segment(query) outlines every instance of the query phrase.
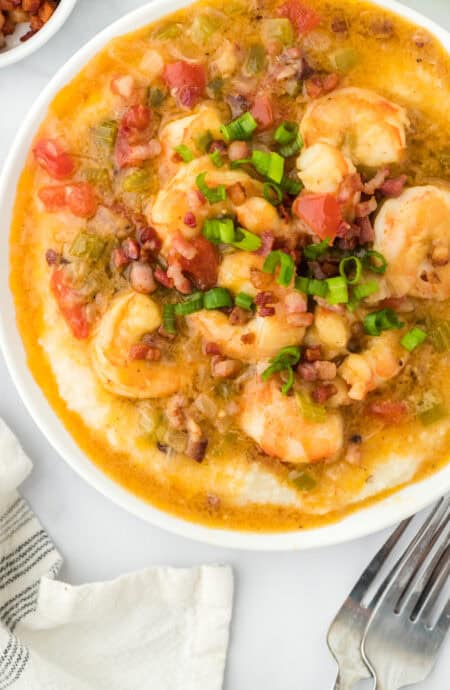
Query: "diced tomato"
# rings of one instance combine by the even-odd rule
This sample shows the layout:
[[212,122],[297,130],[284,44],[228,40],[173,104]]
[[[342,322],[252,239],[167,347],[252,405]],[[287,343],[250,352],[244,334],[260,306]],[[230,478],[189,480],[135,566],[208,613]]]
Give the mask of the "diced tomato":
[[260,94],[255,97],[251,110],[251,113],[257,122],[260,129],[266,129],[272,126],[274,119],[273,108],[271,98],[265,94]]
[[33,149],[33,153],[38,164],[52,177],[56,179],[65,179],[71,176],[75,169],[75,165],[71,156],[65,152],[57,141],[52,139],[41,139]]
[[140,131],[144,130],[150,124],[151,118],[151,111],[149,107],[139,104],[129,107],[123,117],[121,125],[122,127],[136,129]]
[[78,217],[89,218],[95,214],[97,207],[97,201],[92,187],[87,181],[75,184],[66,186],[66,198],[67,204],[71,212]]
[[75,337],[79,339],[87,338],[89,334],[90,326],[86,316],[86,309],[77,292],[66,283],[64,270],[60,269],[55,271],[52,275],[50,283],[51,290],[54,295],[63,316]]
[[297,30],[298,34],[304,34],[315,28],[320,22],[320,17],[315,10],[305,5],[299,0],[287,0],[280,8],[279,13],[281,16],[289,19]]
[[338,229],[342,220],[342,213],[341,208],[334,196],[330,194],[303,194],[296,199],[293,205],[293,211],[299,217],[322,239],[328,238],[332,241],[336,237]]
[[110,85],[111,91],[115,94],[120,96],[126,99],[130,99],[133,94],[135,86],[135,81],[133,76],[129,75],[121,75],[116,77],[111,80]]
[[97,203],[93,189],[89,183],[85,182],[66,185],[50,186],[41,188],[37,194],[43,203],[47,211],[54,212],[67,208],[76,216],[86,218],[93,216],[97,208]]
[[176,97],[179,103],[184,106],[190,108],[194,107],[202,97],[204,93],[207,81],[207,76],[205,66],[198,64],[194,64],[182,61],[177,62],[166,65],[163,74],[165,81],[169,88],[176,91]]
[[192,279],[198,289],[203,290],[216,286],[217,280],[219,263],[217,250],[212,243],[201,235],[191,239],[190,243],[196,251],[195,255],[192,259],[188,259],[184,256],[179,255],[178,260],[182,268]]

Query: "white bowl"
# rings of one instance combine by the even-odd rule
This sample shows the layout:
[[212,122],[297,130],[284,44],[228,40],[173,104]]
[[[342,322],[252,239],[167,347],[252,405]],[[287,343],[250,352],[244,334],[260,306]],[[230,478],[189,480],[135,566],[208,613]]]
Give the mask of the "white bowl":
[[[77,52],[55,76],[41,94],[23,123],[12,147],[0,180],[1,225],[0,230],[0,343],[13,380],[32,418],[59,454],[88,482],[119,505],[152,524],[190,538],[220,546],[259,550],[295,550],[329,545],[357,538],[384,528],[418,511],[450,489],[450,464],[425,480],[407,487],[370,507],[362,509],[334,524],[316,529],[274,534],[243,532],[215,529],[185,521],[157,509],[116,484],[98,469],[77,446],[50,406],[28,369],[21,339],[16,327],[14,306],[8,283],[9,268],[8,261],[9,254],[8,239],[11,216],[17,182],[32,139],[40,121],[44,118],[49,103],[57,91],[64,85],[113,37],[136,29],[173,11],[189,4],[189,0],[156,0],[122,18],[103,31]],[[378,0],[378,5],[392,11],[431,31],[450,52],[450,34],[423,16],[391,0]]]
[[77,1],[78,0],[60,0],[59,4],[54,13],[47,23],[35,34],[25,42],[21,42],[20,38],[26,31],[26,24],[19,24],[13,34],[7,37],[5,46],[0,49],[0,68],[13,64],[27,57],[45,44],[61,27],[65,22],[71,13]]

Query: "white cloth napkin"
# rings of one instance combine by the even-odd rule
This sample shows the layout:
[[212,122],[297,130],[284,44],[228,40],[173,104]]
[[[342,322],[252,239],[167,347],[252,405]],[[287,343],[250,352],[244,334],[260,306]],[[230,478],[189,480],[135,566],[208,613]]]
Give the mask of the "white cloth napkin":
[[219,690],[222,686],[232,606],[233,586],[232,573],[229,567],[203,566],[190,569],[155,567],[123,576],[110,582],[73,586],[54,580],[63,561],[50,538],[16,489],[33,466],[8,428],[0,418],[0,690],[185,690]]

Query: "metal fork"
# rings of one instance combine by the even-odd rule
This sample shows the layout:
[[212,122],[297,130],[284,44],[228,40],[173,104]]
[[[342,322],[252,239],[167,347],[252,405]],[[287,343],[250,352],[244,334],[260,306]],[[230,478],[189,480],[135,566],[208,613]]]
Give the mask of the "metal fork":
[[[370,563],[354,587],[330,626],[327,639],[329,647],[338,664],[339,670],[334,690],[351,690],[356,682],[362,679],[371,677],[375,664],[373,658],[369,661],[362,656],[361,648],[365,635],[375,618],[379,605],[402,566],[416,547],[420,548],[422,555],[426,555],[430,544],[429,532],[448,507],[448,501],[441,499],[399,561],[378,589],[369,602],[364,601],[370,587],[374,582],[389,556],[393,551],[412,519],[406,520],[399,525]],[[437,597],[445,583],[446,575],[440,574],[429,594]],[[442,627],[442,640],[445,633],[445,621]],[[449,558],[444,553],[442,558]]]
[[376,690],[395,690],[424,680],[430,672],[450,624],[450,598],[444,605],[437,620],[433,622],[435,607],[446,584],[450,571],[450,499],[442,499],[430,516],[421,535],[414,538],[389,576],[385,580],[383,594],[374,607],[362,644],[362,653],[376,681]]

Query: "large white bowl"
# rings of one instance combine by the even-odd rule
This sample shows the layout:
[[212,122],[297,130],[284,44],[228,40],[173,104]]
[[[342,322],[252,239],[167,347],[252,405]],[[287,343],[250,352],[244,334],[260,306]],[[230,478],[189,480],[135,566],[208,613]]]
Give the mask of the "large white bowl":
[[[166,14],[189,4],[189,0],[157,0],[127,15],[107,28],[76,53],[72,58],[55,76],[41,94],[23,123],[13,145],[0,179],[0,343],[13,380],[32,418],[59,454],[87,481],[108,497],[127,510],[155,525],[186,537],[221,546],[259,550],[292,550],[323,546],[357,538],[384,528],[418,511],[450,489],[450,464],[429,478],[404,489],[372,506],[359,511],[334,524],[316,529],[274,534],[231,531],[210,528],[179,519],[155,508],[119,486],[100,471],[77,446],[52,409],[28,369],[21,339],[15,324],[15,314],[12,297],[8,284],[9,266],[8,236],[17,181],[23,166],[29,146],[39,123],[44,117],[49,103],[58,90],[64,85],[113,37],[133,30]],[[392,11],[433,32],[450,52],[450,34],[423,16],[391,0],[379,0],[378,5]]]

